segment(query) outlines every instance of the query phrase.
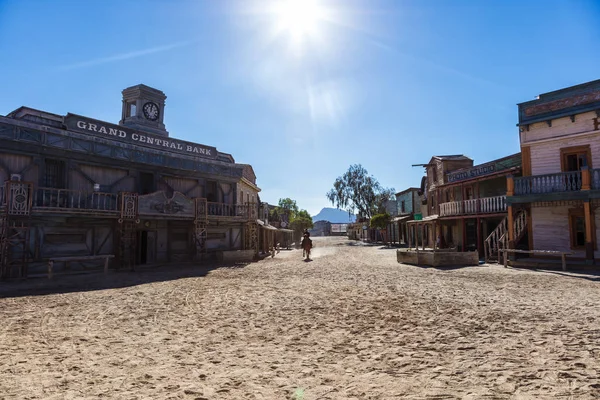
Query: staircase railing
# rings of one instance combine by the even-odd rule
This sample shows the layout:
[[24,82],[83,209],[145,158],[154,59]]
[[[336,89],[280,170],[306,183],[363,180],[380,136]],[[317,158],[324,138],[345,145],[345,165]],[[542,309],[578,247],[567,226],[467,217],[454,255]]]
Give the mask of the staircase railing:
[[[486,262],[495,261],[499,263],[500,261],[500,250],[503,249],[508,248],[508,234],[507,229],[508,223],[508,219],[504,218],[496,228],[486,239],[484,243],[485,258]],[[526,231],[527,225],[527,214],[525,210],[520,210],[513,221],[513,225],[515,234],[515,244],[522,238]]]
[[[498,256],[499,252],[500,243],[503,239],[505,235],[507,227],[507,217],[502,219],[502,220],[490,235],[485,239],[484,243],[484,247],[485,261],[490,262],[494,256]],[[499,258],[493,261],[499,262]]]

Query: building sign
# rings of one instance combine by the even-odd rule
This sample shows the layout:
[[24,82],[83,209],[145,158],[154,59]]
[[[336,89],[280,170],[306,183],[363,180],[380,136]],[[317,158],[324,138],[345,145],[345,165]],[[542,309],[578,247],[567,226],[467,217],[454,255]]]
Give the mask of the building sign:
[[150,133],[142,132],[124,127],[68,113],[64,120],[67,129],[78,132],[97,136],[101,136],[105,138],[164,151],[172,152],[213,159],[217,157],[217,152],[216,148],[185,141],[170,138]]
[[496,165],[492,163],[478,166],[465,170],[455,171],[457,172],[451,172],[447,174],[447,183],[463,180],[474,178],[479,176],[486,175],[491,173],[496,172]]
[[589,93],[580,95],[564,99],[561,99],[528,107],[524,111],[525,116],[531,116],[555,111],[563,109],[600,101],[600,91],[596,91]]
[[331,226],[331,233],[346,233],[347,231],[347,224],[338,224],[332,223]]

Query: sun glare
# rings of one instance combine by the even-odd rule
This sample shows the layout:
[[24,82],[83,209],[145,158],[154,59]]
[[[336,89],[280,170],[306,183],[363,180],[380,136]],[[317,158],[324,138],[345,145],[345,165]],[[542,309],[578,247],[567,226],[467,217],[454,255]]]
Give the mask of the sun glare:
[[317,0],[284,0],[277,2],[275,8],[275,12],[279,29],[277,30],[287,32],[294,40],[301,40],[307,36],[315,34],[318,23],[324,16],[324,9]]

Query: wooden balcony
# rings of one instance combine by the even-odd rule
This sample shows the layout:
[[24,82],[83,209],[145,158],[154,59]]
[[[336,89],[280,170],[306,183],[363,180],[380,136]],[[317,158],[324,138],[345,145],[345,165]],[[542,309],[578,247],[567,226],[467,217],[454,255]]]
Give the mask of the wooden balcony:
[[75,190],[48,188],[39,188],[34,190],[32,207],[34,211],[80,213],[112,214],[117,215],[119,212],[119,194],[113,193],[95,192],[91,192]]
[[457,216],[482,214],[499,213],[506,212],[507,210],[506,196],[497,196],[493,197],[490,197],[475,199],[460,201],[449,202],[440,204],[440,217],[449,216]]
[[207,213],[208,217],[238,217],[241,219],[249,219],[247,220],[257,219],[258,211],[256,203],[234,204],[219,203],[213,202],[207,202]]
[[[31,210],[33,214],[62,214],[96,216],[118,218],[121,214],[121,194],[89,191],[49,188],[36,188],[31,191]],[[181,195],[176,199],[166,200],[168,204],[177,206],[170,208],[161,203],[162,207],[156,207],[155,201],[151,201],[155,208],[142,208],[136,199],[134,213],[144,217],[171,217],[181,219],[194,219],[194,200]],[[258,216],[258,208],[256,203],[232,204],[213,202],[206,202],[206,214],[207,218],[235,220],[256,220]],[[7,185],[2,185],[0,189],[0,209],[7,206]],[[164,200],[164,196],[157,198]]]
[[[514,192],[515,196],[519,196],[539,194],[544,194],[562,192],[576,192],[582,190],[582,175],[581,171],[570,171],[551,174],[539,175],[514,178]],[[598,177],[598,182],[600,185],[600,175],[596,174]]]

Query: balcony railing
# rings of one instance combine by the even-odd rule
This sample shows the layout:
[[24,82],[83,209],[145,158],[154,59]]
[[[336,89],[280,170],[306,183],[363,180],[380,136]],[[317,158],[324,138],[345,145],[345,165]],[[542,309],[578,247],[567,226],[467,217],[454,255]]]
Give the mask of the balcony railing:
[[440,216],[452,216],[474,214],[499,213],[507,211],[506,196],[496,196],[494,197],[490,197],[460,201],[449,202],[440,204]]
[[592,169],[591,171],[590,169],[591,179],[591,183],[592,189],[598,190],[599,188],[600,190],[600,169]]
[[[111,214],[118,214],[120,211],[120,204],[119,193],[110,193],[63,189],[49,188],[38,188],[33,190],[32,209],[41,212],[88,213],[98,213],[106,215]],[[241,219],[254,220],[258,218],[258,207],[256,203],[232,204],[209,202],[207,204],[207,215],[210,217],[236,217]],[[0,186],[0,207],[6,206],[6,185]],[[193,218],[192,214],[189,218]]]
[[540,194],[560,192],[569,192],[581,190],[582,184],[582,177],[580,171],[570,171],[552,174],[538,175],[533,176],[519,177],[514,179],[514,191],[515,195],[521,195]]
[[211,202],[207,202],[207,212],[208,216],[219,217],[239,217],[247,219],[256,219],[258,212],[257,208],[257,204],[253,203],[239,204],[230,204]]
[[91,192],[75,190],[48,188],[39,188],[34,190],[33,207],[34,208],[58,211],[62,210],[72,212],[91,212],[114,213],[118,211],[119,204],[118,199],[118,194],[113,193],[95,192]]

